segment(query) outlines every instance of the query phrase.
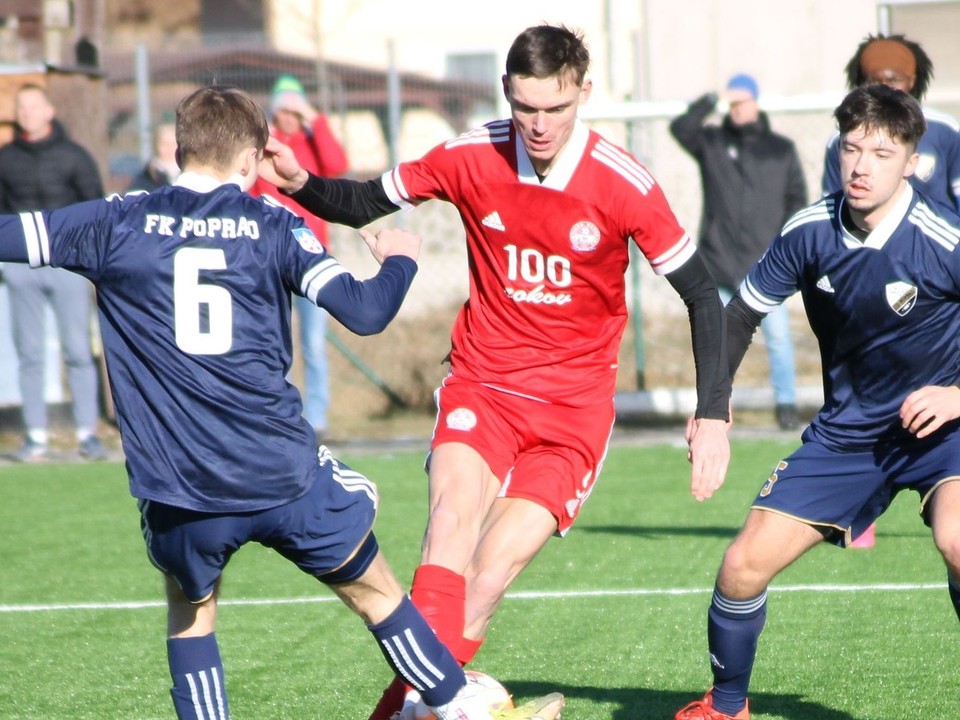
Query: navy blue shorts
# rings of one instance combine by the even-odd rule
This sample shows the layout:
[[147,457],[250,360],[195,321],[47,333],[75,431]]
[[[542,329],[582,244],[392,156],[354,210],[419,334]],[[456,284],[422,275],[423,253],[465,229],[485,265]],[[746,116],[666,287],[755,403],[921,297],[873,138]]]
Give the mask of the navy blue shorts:
[[760,491],[752,507],[773,510],[819,528],[825,533],[827,541],[843,547],[863,532],[889,507],[894,497],[902,490],[913,489],[920,497],[920,514],[928,525],[927,504],[933,490],[945,481],[960,480],[960,430],[955,429],[945,434],[937,433],[934,437],[905,444],[879,444],[872,450],[860,452],[841,452],[829,449],[815,440],[808,440],[794,453],[778,463]]
[[255,541],[278,552],[305,572],[325,582],[347,582],[362,574],[376,555],[377,547],[371,532],[376,516],[378,497],[376,486],[362,475],[335,460],[327,448],[321,447],[314,483],[308,492],[298,499],[287,504],[259,511],[217,514],[185,509],[141,499],[141,524],[149,558],[157,568],[175,579],[190,602],[200,602],[208,598],[230,557],[244,544]]

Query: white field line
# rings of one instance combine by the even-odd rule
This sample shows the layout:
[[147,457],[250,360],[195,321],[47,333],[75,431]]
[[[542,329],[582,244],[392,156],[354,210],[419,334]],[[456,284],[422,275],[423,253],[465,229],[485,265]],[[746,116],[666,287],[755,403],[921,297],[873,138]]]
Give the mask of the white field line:
[[[590,590],[558,591],[532,591],[508,593],[506,598],[520,600],[564,599],[641,596],[663,596],[704,595],[712,593],[713,588],[663,588],[657,589]],[[908,592],[946,589],[946,583],[916,584],[884,584],[857,585],[801,585],[770,587],[770,594],[798,592],[833,593],[872,592]],[[107,610],[131,610],[166,607],[163,601],[135,601],[131,602],[35,604],[12,605],[0,605],[0,613],[52,612],[86,610],[102,611]],[[220,606],[259,606],[309,604],[338,601],[334,595],[305,598],[237,599],[219,601]]]

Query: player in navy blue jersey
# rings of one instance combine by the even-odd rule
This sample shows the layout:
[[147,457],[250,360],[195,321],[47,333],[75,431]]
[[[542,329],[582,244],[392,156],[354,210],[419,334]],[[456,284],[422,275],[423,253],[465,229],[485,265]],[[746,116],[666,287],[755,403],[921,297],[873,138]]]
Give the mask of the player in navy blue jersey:
[[[104,347],[133,497],[138,499],[149,559],[164,573],[168,606],[168,654],[174,705],[179,719],[225,720],[230,715],[215,629],[218,589],[223,569],[239,547],[253,540],[273,549],[328,586],[365,621],[392,669],[419,690],[439,718],[491,718],[486,702],[405,595],[380,552],[372,530],[378,499],[375,485],[316,445],[312,428],[302,417],[299,393],[285,379],[291,365],[290,294],[307,296],[355,333],[377,333],[394,317],[415,275],[420,238],[397,229],[361,234],[381,266],[376,277],[359,282],[326,252],[302,220],[278,204],[249,196],[269,133],[264,113],[247,94],[232,88],[205,87],[183,99],[177,109],[176,129],[181,175],[172,187],[74,205],[60,210],[0,217],[0,260],[66,268],[90,279],[96,287]],[[563,704],[557,694],[515,711],[519,719]]]
[[782,570],[822,541],[845,547],[885,511],[899,491],[911,489],[919,494],[921,513],[947,566],[949,595],[960,616],[960,481],[960,277],[960,217],[912,188],[908,181],[919,160],[916,146],[926,127],[921,108],[910,95],[884,85],[871,85],[853,90],[835,111],[840,133],[840,166],[844,189],[795,214],[750,272],[726,311],[731,372],[735,372],[761,318],[799,289],[821,353],[825,403],[802,436],[803,446],[776,465],[757,496],[740,533],[724,554],[708,615],[708,643],[715,685],[707,695],[676,713],[677,720],[748,719],[747,692],[759,636],[765,623],[767,585]]
[[714,682],[712,690],[677,713],[677,720],[748,719],[747,691],[760,633],[765,623],[767,586],[779,572],[823,540],[844,547],[873,523],[902,489],[919,493],[921,513],[946,563],[950,597],[960,616],[960,482],[960,331],[960,217],[911,187],[909,180],[920,158],[915,148],[926,127],[922,109],[910,95],[885,85],[869,85],[852,91],[834,112],[840,132],[840,169],[844,189],[795,214],[747,276],[727,310],[727,340],[731,372],[735,372],[762,317],[800,289],[807,315],[820,346],[825,403],[803,434],[803,446],[778,463],[759,492],[741,531],[724,554],[708,615],[708,639]]

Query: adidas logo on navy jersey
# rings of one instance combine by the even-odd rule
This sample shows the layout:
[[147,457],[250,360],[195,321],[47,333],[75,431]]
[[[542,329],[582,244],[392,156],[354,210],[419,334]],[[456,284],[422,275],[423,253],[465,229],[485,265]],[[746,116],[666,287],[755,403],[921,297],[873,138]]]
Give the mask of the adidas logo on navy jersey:
[[494,211],[482,219],[482,225],[501,231],[505,231],[506,229],[497,211]]
[[888,303],[891,307],[898,315],[903,316],[909,313],[916,303],[918,292],[916,287],[907,283],[898,281],[886,284],[886,298]]
[[824,275],[817,281],[816,286],[819,289],[825,292],[830,294],[834,294],[835,290],[832,286],[828,277],[829,276]]

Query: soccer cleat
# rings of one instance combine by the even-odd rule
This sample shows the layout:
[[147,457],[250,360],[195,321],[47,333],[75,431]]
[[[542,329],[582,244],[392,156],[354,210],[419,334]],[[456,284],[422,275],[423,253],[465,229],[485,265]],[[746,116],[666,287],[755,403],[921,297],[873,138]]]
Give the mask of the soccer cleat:
[[105,448],[96,436],[91,435],[81,442],[80,442],[78,451],[81,457],[90,461],[105,460],[107,457],[107,453]]
[[47,446],[31,439],[27,438],[19,449],[10,455],[11,459],[17,462],[22,462],[26,463],[35,462],[42,462],[47,459]]
[[712,688],[703,698],[690,703],[675,714],[674,720],[749,720],[749,706],[748,702],[736,715],[731,715],[725,714],[713,708],[712,701]]

